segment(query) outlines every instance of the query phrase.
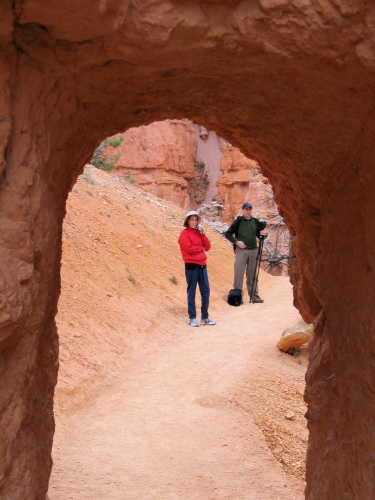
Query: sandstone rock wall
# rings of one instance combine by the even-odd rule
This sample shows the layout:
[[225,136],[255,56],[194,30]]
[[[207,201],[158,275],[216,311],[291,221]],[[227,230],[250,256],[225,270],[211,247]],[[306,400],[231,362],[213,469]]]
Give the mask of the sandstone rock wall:
[[230,145],[213,131],[209,131],[187,119],[181,120],[168,120],[130,129],[116,136],[124,138],[121,144],[118,148],[106,147],[105,151],[108,156],[120,155],[115,165],[115,174],[124,175],[135,181],[139,187],[162,198],[172,201],[187,209],[195,209],[198,205],[194,196],[194,187],[191,182],[194,177],[194,161],[203,161],[209,180],[209,184],[206,195],[202,203],[210,203],[218,194],[223,202],[226,209],[223,213],[223,221],[229,224],[238,213],[244,201],[251,200],[255,208],[254,213],[257,217],[268,220],[277,213],[277,207],[273,199],[273,192],[267,178],[261,174],[260,166],[253,160],[248,159],[235,147]]
[[147,126],[132,128],[121,134],[124,139],[119,148],[107,148],[109,154],[122,154],[116,162],[116,174],[130,174],[138,186],[155,195],[172,201],[187,209],[191,206],[188,188],[189,181],[194,177],[194,163],[197,145],[192,122],[186,119],[181,120],[168,120],[160,122],[155,122]]
[[220,162],[225,141],[213,131],[209,131],[187,119],[181,120],[168,120],[130,129],[121,134],[124,140],[119,148],[104,148],[109,157],[120,154],[120,158],[116,162],[115,173],[122,175],[130,175],[141,188],[151,193],[174,202],[186,209],[196,209],[201,203],[197,203],[198,198],[194,192],[194,184],[193,180],[196,175],[194,165],[196,161],[203,161],[209,180],[209,187],[205,190],[202,204],[211,201],[218,193],[216,183],[221,176],[220,167]]
[[277,203],[292,235],[293,256],[291,277],[295,303],[307,323],[315,320],[315,341],[306,378],[309,436],[306,497],[312,500],[323,498],[374,498],[374,474],[375,409],[374,392],[375,323],[372,298],[375,294],[374,150],[375,136],[375,4],[364,0],[278,1],[272,0],[221,2],[120,1],[72,3],[66,0],[4,0],[0,6],[0,166],[0,250],[3,279],[0,302],[7,313],[0,318],[1,344],[0,416],[2,436],[0,482],[1,496],[14,500],[42,499],[47,491],[53,433],[52,401],[58,363],[55,318],[60,285],[61,230],[67,194],[102,138],[155,121],[185,117],[215,132],[259,163],[273,187]]
[[254,208],[253,212],[256,217],[269,220],[269,214],[277,214],[277,207],[273,199],[272,187],[269,183],[267,178],[262,175],[259,164],[254,160],[248,158],[237,148],[227,143],[224,147],[223,155],[221,159],[220,168],[222,175],[217,182],[218,192],[226,208],[223,214],[223,221],[229,224],[241,211],[242,204],[246,201],[250,201]]
[[[210,203],[218,194],[216,183],[221,176],[220,167],[220,163],[223,152],[225,141],[214,132],[216,131],[210,131],[200,125],[194,124],[194,128],[197,140],[196,161],[203,161],[209,180],[209,185],[202,203]],[[195,203],[194,194],[195,193],[191,192],[191,204],[192,208],[196,208],[197,204]]]
[[229,144],[225,144],[223,148],[223,154],[221,158],[220,169],[222,173],[221,178],[217,181],[218,193],[225,207],[222,218],[229,226],[236,216],[242,214],[241,207],[245,201],[251,202],[253,209],[253,216],[267,222],[268,236],[264,243],[262,268],[275,275],[285,275],[289,274],[290,250],[290,236],[285,223],[279,215],[278,208],[275,202],[272,187],[266,177],[262,175],[260,165],[255,161],[246,157],[239,149]]

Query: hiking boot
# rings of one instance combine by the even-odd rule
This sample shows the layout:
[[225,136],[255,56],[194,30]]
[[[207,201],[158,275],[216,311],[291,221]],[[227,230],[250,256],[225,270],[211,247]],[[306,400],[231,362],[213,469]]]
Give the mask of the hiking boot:
[[193,319],[189,319],[188,324],[193,327],[197,327],[199,326],[197,321],[196,318],[191,318]]
[[215,325],[216,323],[217,322],[212,320],[208,318],[206,319],[201,319],[200,321],[200,325]]
[[264,300],[262,299],[257,295],[254,298],[253,302],[251,299],[251,297],[249,301],[251,304],[251,302],[256,303],[264,303]]

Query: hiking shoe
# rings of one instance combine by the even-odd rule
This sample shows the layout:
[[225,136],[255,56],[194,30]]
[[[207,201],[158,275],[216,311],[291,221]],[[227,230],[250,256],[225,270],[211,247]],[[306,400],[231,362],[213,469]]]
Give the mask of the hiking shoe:
[[259,297],[260,296],[255,296],[253,302],[250,297],[250,301],[248,302],[252,303],[250,302],[257,303],[264,303],[264,300]]
[[191,318],[193,319],[189,319],[188,324],[193,327],[197,327],[199,326],[197,321],[196,318]]
[[217,322],[212,320],[208,318],[206,319],[201,319],[200,321],[200,325],[215,325],[216,323]]

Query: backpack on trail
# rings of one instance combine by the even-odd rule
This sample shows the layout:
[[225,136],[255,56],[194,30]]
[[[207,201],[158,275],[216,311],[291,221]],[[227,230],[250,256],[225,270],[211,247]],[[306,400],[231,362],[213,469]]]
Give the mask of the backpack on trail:
[[227,301],[228,304],[236,307],[241,305],[243,302],[242,298],[243,294],[242,290],[237,288],[236,288],[229,290]]

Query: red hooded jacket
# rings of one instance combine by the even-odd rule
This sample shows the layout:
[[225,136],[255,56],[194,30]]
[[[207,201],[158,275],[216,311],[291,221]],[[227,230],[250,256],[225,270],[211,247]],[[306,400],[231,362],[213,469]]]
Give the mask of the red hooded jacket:
[[200,265],[206,265],[207,257],[205,252],[209,250],[211,247],[210,241],[208,239],[205,234],[200,234],[197,230],[190,227],[186,227],[180,234],[178,241],[183,259],[185,263],[192,263]]

